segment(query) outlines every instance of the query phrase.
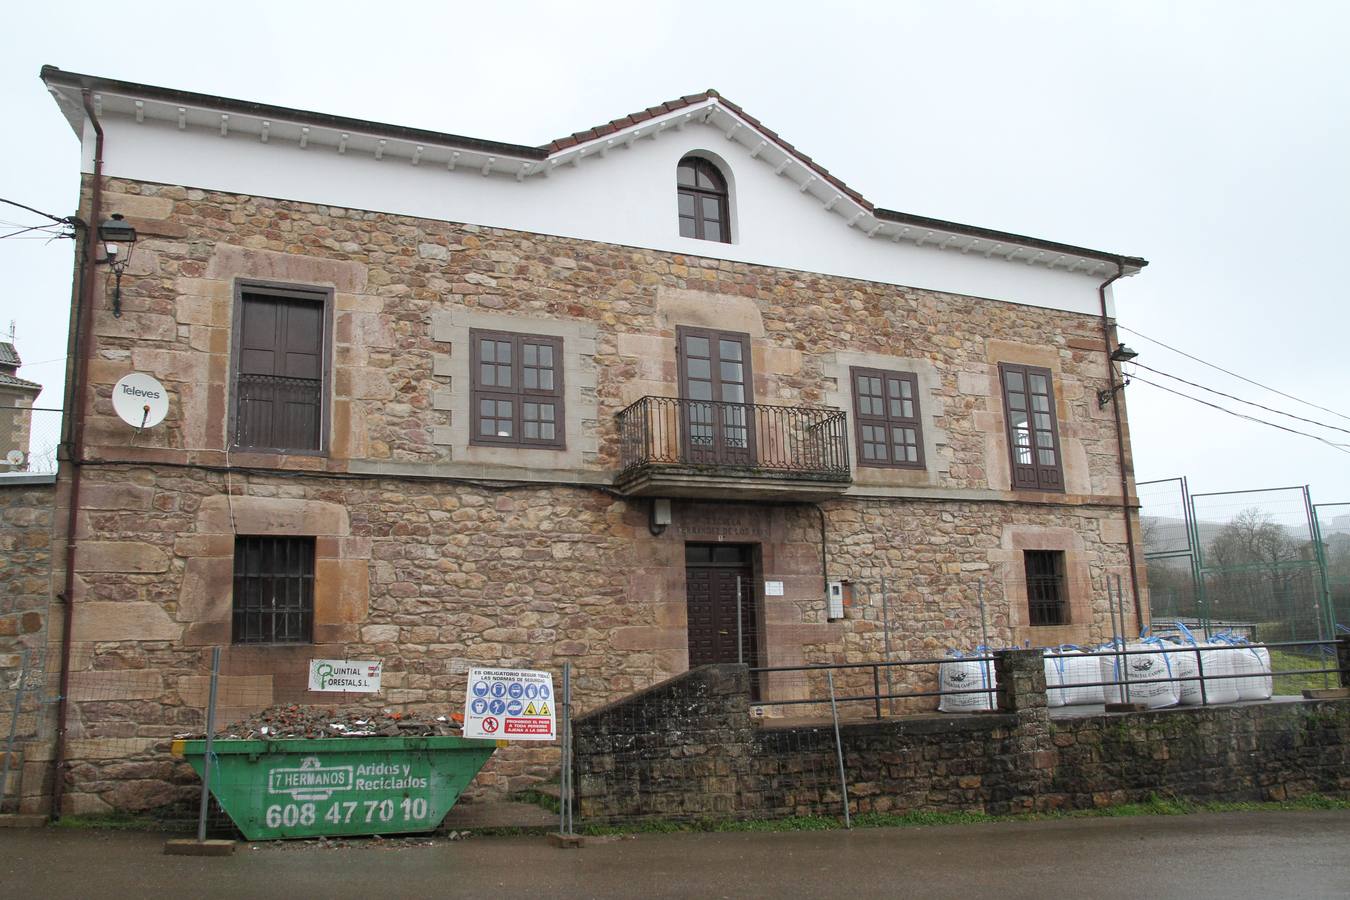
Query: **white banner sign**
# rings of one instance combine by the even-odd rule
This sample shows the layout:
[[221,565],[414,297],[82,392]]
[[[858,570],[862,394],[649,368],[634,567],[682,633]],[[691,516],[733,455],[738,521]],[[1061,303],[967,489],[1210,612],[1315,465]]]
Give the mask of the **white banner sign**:
[[380,691],[382,668],[382,661],[365,661],[317,659],[310,661],[308,687],[309,691],[376,693]]
[[541,671],[471,668],[468,675],[463,733],[464,737],[527,741],[551,741],[556,739],[555,698],[551,673]]

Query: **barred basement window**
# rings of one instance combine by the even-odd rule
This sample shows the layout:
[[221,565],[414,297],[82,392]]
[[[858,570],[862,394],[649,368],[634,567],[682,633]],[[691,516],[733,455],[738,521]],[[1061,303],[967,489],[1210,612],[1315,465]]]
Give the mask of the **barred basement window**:
[[917,375],[912,373],[853,367],[851,371],[859,466],[924,468]]
[[312,643],[314,599],[315,541],[313,537],[283,537],[237,536],[234,560],[233,637],[234,643]]
[[1063,551],[1026,550],[1024,556],[1027,595],[1029,608],[1029,621],[1032,626],[1052,626],[1068,624],[1068,601],[1064,575],[1065,569]]
[[472,348],[471,443],[554,449],[565,449],[565,426],[563,396],[562,338],[473,329],[470,333]]

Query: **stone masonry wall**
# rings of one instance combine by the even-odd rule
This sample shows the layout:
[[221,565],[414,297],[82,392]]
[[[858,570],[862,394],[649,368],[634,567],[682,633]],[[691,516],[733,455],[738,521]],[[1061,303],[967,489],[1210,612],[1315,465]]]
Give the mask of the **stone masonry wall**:
[[42,649],[46,639],[45,630],[48,607],[52,595],[54,490],[53,484],[8,484],[0,479],[0,671],[18,666],[18,651],[23,648]]
[[[976,811],[996,814],[1096,807],[1145,800],[1155,794],[1199,800],[1281,800],[1311,793],[1350,796],[1350,701],[1294,701],[1050,718],[1046,709],[1042,659],[1037,651],[1006,651],[999,654],[1000,709],[997,713],[845,723],[840,731],[851,812]],[[590,823],[651,819],[686,820],[840,814],[842,809],[835,747],[831,727],[751,726],[746,671],[736,665],[702,667],[637,696],[586,715],[575,724],[579,816]]]
[[[383,658],[387,703],[457,710],[468,665],[573,666],[579,708],[594,707],[660,682],[688,669],[684,542],[753,544],[758,575],[784,583],[783,596],[757,596],[763,664],[777,665],[879,659],[887,642],[899,658],[974,646],[982,633],[979,588],[992,644],[1087,642],[1105,637],[1107,576],[1128,574],[1111,415],[1093,400],[1106,372],[1099,323],[1094,317],[836,277],[474,226],[109,178],[103,208],[125,214],[141,235],[122,283],[123,316],[99,293],[88,338],[87,458],[77,522],[67,808],[75,813],[152,807],[190,794],[190,777],[163,760],[166,740],[201,725],[210,646],[224,646],[223,722],[271,703],[332,702],[305,689],[303,669],[309,657]],[[922,375],[927,470],[857,469],[854,493],[824,503],[824,548],[816,509],[800,505],[677,501],[673,526],[659,537],[647,530],[647,502],[626,500],[609,490],[620,459],[615,414],[643,395],[676,395],[675,332],[683,324],[749,333],[756,401],[783,405],[841,403],[849,365],[911,366]],[[329,446],[321,456],[242,452],[229,447],[234,291],[246,279],[332,290]],[[563,336],[568,404],[566,452],[463,446],[469,402],[467,332],[476,326]],[[232,559],[235,535],[313,535],[316,548],[314,644],[258,647],[231,644]],[[1065,494],[1012,493],[997,366],[1003,360],[1052,369],[1067,488]],[[1027,548],[1063,550],[1067,562],[1070,626],[1029,627],[1020,554]],[[163,380],[173,398],[164,424],[135,436],[111,412],[111,385],[132,370]],[[496,755],[475,790],[508,793],[554,775],[556,749],[513,747]],[[854,602],[841,621],[829,621],[822,595],[822,552],[830,575],[855,581]],[[765,686],[782,697],[814,689],[808,681],[773,678]],[[882,624],[881,578],[889,584],[889,623]]]
[[[223,724],[272,703],[333,703],[335,698],[306,690],[305,667],[311,657],[382,658],[385,662],[383,702],[458,711],[468,666],[497,664],[559,670],[565,660],[573,663],[577,708],[592,708],[685,671],[684,539],[719,539],[713,532],[650,534],[645,506],[594,489],[533,486],[495,489],[427,480],[322,476],[295,477],[146,466],[90,466],[86,466],[76,579],[85,599],[76,605],[73,642],[68,789],[73,809],[91,812],[160,805],[190,790],[158,768],[125,768],[124,762],[161,762],[168,738],[202,726],[210,646],[224,647],[219,717]],[[892,653],[911,658],[973,645],[978,629],[967,559],[989,574],[1006,525],[1000,506],[867,501],[865,522],[853,515],[859,505],[839,500],[825,508],[831,571],[885,574],[898,589],[890,601]],[[812,509],[700,504],[718,512],[709,528],[761,529],[747,538],[765,542],[765,575],[797,587],[781,598],[762,598],[768,648],[761,662],[782,665],[879,658],[883,648],[878,598],[860,599],[842,621],[829,622],[820,594],[818,518]],[[317,533],[315,644],[259,647],[230,643],[233,534]],[[510,792],[553,776],[557,749],[545,747],[500,752],[478,781],[478,791]],[[1120,546],[1101,542],[1084,517],[1083,543],[1099,566],[1120,562]],[[992,586],[986,599],[994,636],[1007,640],[1008,602]],[[782,696],[810,686],[781,679],[767,687]],[[1021,520],[1052,522],[1052,514],[1029,508]]]

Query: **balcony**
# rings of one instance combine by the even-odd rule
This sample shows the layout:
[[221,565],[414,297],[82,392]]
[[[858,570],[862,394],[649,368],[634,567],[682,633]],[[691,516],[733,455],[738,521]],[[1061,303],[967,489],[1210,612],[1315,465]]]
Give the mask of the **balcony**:
[[616,415],[621,444],[621,468],[615,483],[618,489],[631,496],[785,500],[815,500],[842,494],[851,485],[846,414],[842,410],[680,399],[646,396]]

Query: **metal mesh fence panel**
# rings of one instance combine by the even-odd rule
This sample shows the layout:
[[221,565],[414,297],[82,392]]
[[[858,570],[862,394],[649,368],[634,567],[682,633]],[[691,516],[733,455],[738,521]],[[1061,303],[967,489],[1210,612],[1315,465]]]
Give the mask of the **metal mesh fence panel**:
[[1140,504],[1141,540],[1147,572],[1150,604],[1150,621],[1181,620],[1200,629],[1204,627],[1205,612],[1201,607],[1196,575],[1195,537],[1191,518],[1190,499],[1185,477],[1139,483],[1137,487]]
[[1337,634],[1350,634],[1350,549],[1350,503],[1328,503],[1313,505],[1314,517],[1324,575],[1324,595],[1325,613],[1332,629]]
[[51,474],[57,471],[57,450],[61,439],[62,413],[61,409],[6,407],[0,409],[0,472],[21,472],[33,474]]
[[1272,489],[1192,495],[1194,527],[1198,539],[1201,598],[1213,628],[1242,630],[1261,640],[1275,641],[1319,639],[1326,636],[1326,624],[1321,612],[1321,576],[1306,487]]

